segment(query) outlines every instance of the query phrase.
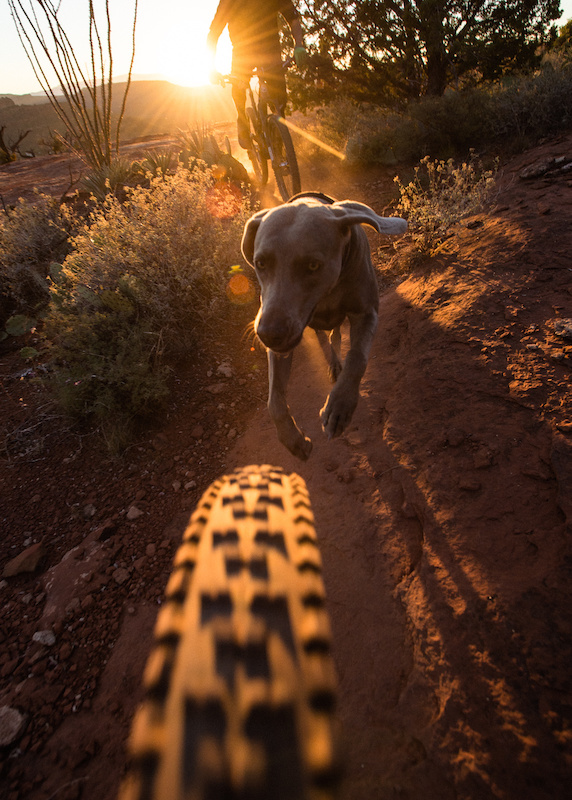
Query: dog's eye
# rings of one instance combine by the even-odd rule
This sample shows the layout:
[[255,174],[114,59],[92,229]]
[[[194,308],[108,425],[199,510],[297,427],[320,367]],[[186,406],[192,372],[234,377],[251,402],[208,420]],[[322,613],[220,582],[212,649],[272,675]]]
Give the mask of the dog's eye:
[[317,261],[309,261],[307,265],[308,269],[312,272],[319,270],[321,266],[321,262]]
[[263,259],[256,259],[254,263],[255,268],[259,270],[264,270],[264,269],[266,265]]

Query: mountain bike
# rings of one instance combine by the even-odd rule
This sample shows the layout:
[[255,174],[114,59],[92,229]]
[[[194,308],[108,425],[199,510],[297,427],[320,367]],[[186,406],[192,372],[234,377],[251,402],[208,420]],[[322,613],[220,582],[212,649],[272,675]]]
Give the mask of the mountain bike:
[[266,465],[245,467],[215,481],[204,494],[184,534],[166,590],[165,601],[157,619],[153,648],[144,674],[145,698],[134,719],[130,741],[130,767],[119,794],[122,800],[333,800],[339,784],[338,732],[335,711],[337,685],[331,652],[331,637],[322,578],[321,560],[307,487],[300,476]]
[[[247,149],[256,180],[260,187],[266,186],[269,176],[268,161],[270,161],[275,178],[277,188],[284,202],[301,191],[300,173],[296,153],[290,132],[285,121],[283,109],[273,101],[262,69],[255,69],[247,88],[247,95],[245,108],[250,128],[250,145]],[[294,61],[290,58],[282,66],[285,70]],[[237,79],[230,75],[223,78],[227,83]]]

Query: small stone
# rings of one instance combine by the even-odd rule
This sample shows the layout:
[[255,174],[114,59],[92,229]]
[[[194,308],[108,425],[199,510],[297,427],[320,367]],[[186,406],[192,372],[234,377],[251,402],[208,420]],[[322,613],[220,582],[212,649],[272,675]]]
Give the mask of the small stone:
[[229,379],[233,377],[233,371],[231,366],[228,362],[224,362],[220,364],[217,370],[217,374],[219,374]]
[[48,629],[49,630],[44,630],[35,632],[32,637],[33,641],[45,646],[50,647],[54,645],[56,641],[56,638],[52,630]]
[[351,447],[357,447],[361,446],[365,444],[367,440],[367,435],[365,432],[357,431],[352,431],[346,435],[346,438]]
[[181,488],[182,485],[181,482],[182,481],[176,480],[172,482],[172,487],[175,492],[178,492]]
[[555,334],[563,338],[572,340],[572,319],[563,319],[557,321],[554,325]]
[[150,557],[154,556],[156,552],[156,545],[153,543],[151,543],[146,546],[146,555]]
[[494,463],[494,459],[492,454],[487,448],[483,446],[474,454],[473,458],[473,462],[475,469],[484,469],[490,467]]
[[96,509],[94,505],[93,504],[89,504],[84,507],[83,512],[84,518],[88,519],[94,517],[96,513]]
[[129,573],[126,569],[122,568],[117,568],[113,573],[113,578],[118,585],[124,584],[129,578]]
[[29,547],[7,563],[4,568],[2,575],[4,578],[11,577],[27,572],[34,572],[38,567],[40,562],[44,555],[45,551],[41,541]]
[[145,513],[134,505],[131,505],[127,513],[127,519],[131,521],[135,520]]
[[0,709],[0,747],[8,746],[15,742],[22,733],[24,729],[26,720],[24,716],[16,709],[3,705]]
[[205,432],[203,426],[199,425],[195,425],[191,431],[191,437],[198,439],[202,438]]
[[227,438],[231,440],[237,437],[237,432],[235,428],[232,428],[228,431]]
[[212,394],[217,395],[222,393],[227,390],[227,385],[223,383],[217,383],[215,384],[211,384],[210,386],[206,387],[208,392]]
[[60,647],[59,652],[59,658],[60,662],[66,661],[70,657],[72,652],[72,648],[71,644],[66,642]]
[[187,482],[184,487],[185,491],[188,491],[192,489],[196,488],[197,484],[196,481],[192,480],[188,482]]

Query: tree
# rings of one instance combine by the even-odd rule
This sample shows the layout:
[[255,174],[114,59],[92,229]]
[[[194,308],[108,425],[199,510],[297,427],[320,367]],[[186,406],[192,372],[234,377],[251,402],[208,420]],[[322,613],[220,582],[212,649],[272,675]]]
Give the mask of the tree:
[[[67,130],[72,148],[93,170],[109,166],[119,149],[119,136],[130,84],[135,51],[135,35],[138,0],[134,0],[131,59],[119,115],[114,118],[112,114],[113,86],[113,59],[109,0],[104,1],[103,23],[98,22],[93,0],[87,0],[87,29],[89,40],[90,66],[89,72],[80,66],[75,49],[60,20],[61,0],[8,0],[12,17],[22,44],[36,76],[50,103]],[[57,95],[48,78],[49,69],[54,73],[63,97]]]
[[560,16],[559,0],[349,0],[299,0],[298,5],[314,52],[317,76],[331,85],[341,82],[357,96],[384,104],[403,98],[417,97],[423,94],[441,95],[449,85],[470,72],[482,79],[495,79],[508,70],[529,68],[537,62],[539,47],[547,41],[551,33],[550,23]]
[[572,55],[572,19],[569,19],[565,25],[559,28],[558,35],[553,44],[553,48],[558,51]]

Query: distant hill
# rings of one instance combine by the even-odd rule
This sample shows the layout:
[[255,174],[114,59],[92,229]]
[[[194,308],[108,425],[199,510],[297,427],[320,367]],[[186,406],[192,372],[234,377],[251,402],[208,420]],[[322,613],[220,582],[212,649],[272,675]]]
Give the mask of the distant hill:
[[[175,133],[179,128],[184,130],[234,119],[234,109],[229,88],[210,86],[188,88],[177,86],[166,81],[150,80],[139,80],[132,83],[130,87],[125,114],[121,130],[121,137],[123,141],[156,134]],[[51,131],[64,132],[64,128],[45,96],[25,95],[0,95],[0,127],[4,127],[4,137],[9,142],[16,140],[21,133],[30,129],[30,133],[22,143],[21,149],[31,151],[38,155],[48,151],[42,141],[51,141]],[[112,108],[115,114],[119,114],[126,83],[113,84]]]

